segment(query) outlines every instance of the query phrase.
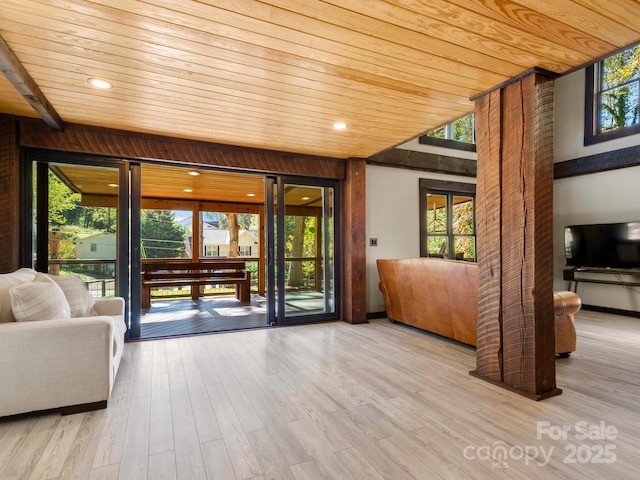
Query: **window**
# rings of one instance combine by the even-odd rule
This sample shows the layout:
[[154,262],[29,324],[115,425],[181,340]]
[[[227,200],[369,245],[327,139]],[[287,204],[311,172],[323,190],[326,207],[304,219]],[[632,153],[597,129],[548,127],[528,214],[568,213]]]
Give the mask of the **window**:
[[640,133],[640,44],[611,56],[587,68],[586,75],[587,79],[585,109],[585,145],[591,144],[633,134]]
[[420,181],[421,257],[435,257],[471,261],[476,261],[475,212],[475,184],[470,184],[455,182],[449,182],[421,179]]
[[475,151],[474,114],[470,113],[452,122],[432,130],[420,137],[419,142],[425,144],[471,151]]
[[438,138],[445,139],[467,143],[475,143],[474,136],[474,114],[470,113],[452,122],[427,132],[427,136]]
[[95,243],[91,243],[90,246],[90,251],[93,252],[97,252],[97,244]]

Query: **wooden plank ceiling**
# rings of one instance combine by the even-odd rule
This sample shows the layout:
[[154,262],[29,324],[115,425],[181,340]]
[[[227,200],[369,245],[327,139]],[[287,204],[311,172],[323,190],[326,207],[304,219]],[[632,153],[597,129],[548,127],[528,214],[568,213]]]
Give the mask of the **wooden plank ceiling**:
[[[184,208],[192,209],[191,201],[232,203],[237,204],[265,204],[265,185],[263,176],[238,173],[160,165],[144,164],[141,167],[141,195],[145,209],[145,200],[168,200],[177,201],[176,205],[183,201]],[[53,167],[54,172],[73,192],[82,194],[82,204],[86,206],[116,206],[116,198],[118,191],[118,170],[114,168],[58,164]],[[285,192],[285,203],[289,206],[310,207],[323,207],[322,188],[299,185],[287,185]]]
[[[410,139],[473,110],[472,97],[536,66],[561,74],[640,40],[640,4],[632,0],[301,0],[145,0],[2,0],[0,11],[0,35],[66,124],[77,123],[243,146],[339,158],[368,157]],[[15,95],[4,80],[0,80],[0,113],[34,116],[30,106]],[[111,90],[95,90],[86,82],[93,77],[103,78],[114,84]],[[337,132],[331,126],[340,120],[349,126]]]

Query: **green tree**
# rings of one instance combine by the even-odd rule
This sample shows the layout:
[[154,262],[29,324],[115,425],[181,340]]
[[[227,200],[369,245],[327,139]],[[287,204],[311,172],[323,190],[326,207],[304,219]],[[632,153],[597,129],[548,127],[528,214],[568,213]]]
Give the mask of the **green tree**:
[[228,257],[233,258],[238,257],[239,243],[239,230],[238,213],[226,213],[226,217],[228,222],[229,240],[229,246]]
[[602,131],[613,130],[638,123],[639,101],[640,45],[630,49],[626,50],[616,55],[606,58],[602,63],[601,127]]
[[474,136],[474,113],[470,113],[450,123],[427,132],[428,136],[436,138],[452,140],[467,143],[475,143]]
[[299,215],[285,215],[285,245],[287,257],[309,259],[309,261],[293,261],[289,262],[287,281],[288,286],[298,288],[304,286],[306,278],[312,278],[315,274],[316,238],[316,217]]
[[[217,212],[204,212],[203,220],[221,229],[229,229],[229,213],[224,214]],[[254,214],[232,214],[236,216],[239,229],[254,231],[257,231],[258,227],[258,215]]]
[[181,256],[185,251],[185,240],[187,236],[187,230],[181,225],[176,222],[175,214],[169,210],[143,210],[141,213],[141,224],[142,250],[144,258],[176,258]]
[[82,207],[82,212],[78,223],[84,227],[90,229],[98,230],[113,233],[116,231],[117,219],[116,209],[108,207]]
[[474,115],[475,114],[471,113],[453,122],[453,140],[454,140],[466,143],[474,143]]
[[66,185],[51,171],[49,171],[49,197],[48,222],[51,227],[63,225],[67,224],[69,213],[73,211],[79,206],[81,199],[81,195],[74,192]]
[[441,126],[428,132],[427,135],[431,137],[443,139],[445,139],[446,133],[446,128],[445,126]]

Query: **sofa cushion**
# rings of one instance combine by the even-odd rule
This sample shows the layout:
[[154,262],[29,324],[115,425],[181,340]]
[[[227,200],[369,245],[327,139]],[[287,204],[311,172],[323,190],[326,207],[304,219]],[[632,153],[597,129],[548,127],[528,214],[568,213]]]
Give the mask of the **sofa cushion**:
[[66,319],[70,318],[70,308],[64,294],[59,286],[53,282],[31,282],[11,287],[9,291],[12,312],[16,321],[35,321],[55,319]]
[[0,323],[11,322],[15,321],[12,311],[9,290],[16,285],[33,282],[37,274],[35,270],[27,268],[22,268],[11,273],[0,274]]
[[69,305],[72,318],[91,316],[96,315],[95,308],[95,298],[91,296],[85,283],[79,276],[75,275],[64,276],[50,275],[49,277],[62,289]]

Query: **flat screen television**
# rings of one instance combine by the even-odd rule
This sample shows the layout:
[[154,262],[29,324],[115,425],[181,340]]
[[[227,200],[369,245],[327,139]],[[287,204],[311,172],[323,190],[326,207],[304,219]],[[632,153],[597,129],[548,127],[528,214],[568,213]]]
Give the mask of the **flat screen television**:
[[565,227],[565,265],[570,266],[588,268],[621,269],[640,269],[640,222],[595,224],[585,225],[574,225]]

